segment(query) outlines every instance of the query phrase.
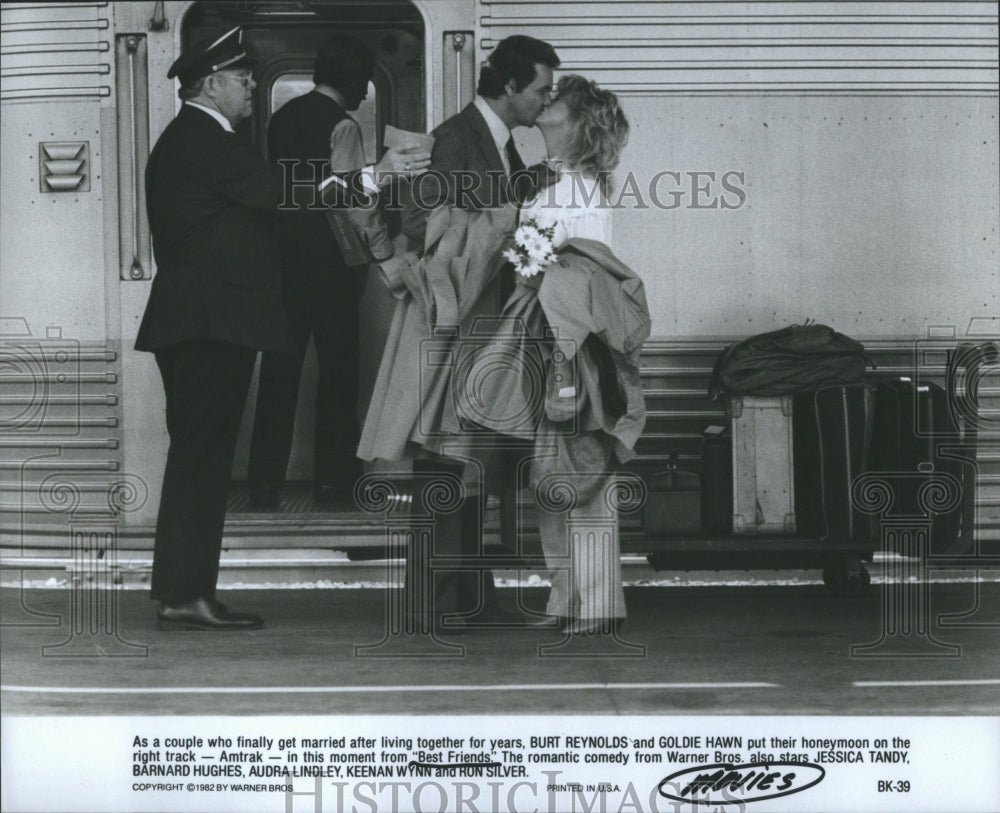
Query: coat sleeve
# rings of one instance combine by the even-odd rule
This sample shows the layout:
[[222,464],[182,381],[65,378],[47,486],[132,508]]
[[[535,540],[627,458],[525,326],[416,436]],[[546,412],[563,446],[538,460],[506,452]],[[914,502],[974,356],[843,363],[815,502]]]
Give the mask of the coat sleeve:
[[435,141],[428,170],[403,187],[403,202],[402,231],[422,248],[430,210],[445,204],[455,204],[456,192],[453,181],[456,172],[467,168],[466,145],[457,130],[449,130],[435,135]]

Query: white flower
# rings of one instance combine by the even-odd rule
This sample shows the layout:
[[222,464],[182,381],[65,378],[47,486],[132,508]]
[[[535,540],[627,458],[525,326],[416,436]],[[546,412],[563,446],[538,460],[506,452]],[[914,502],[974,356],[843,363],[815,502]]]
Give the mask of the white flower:
[[536,275],[547,265],[556,259],[552,239],[554,235],[554,225],[542,226],[533,217],[526,220],[518,226],[514,236],[516,247],[505,250],[503,256],[512,263],[519,274],[528,277]]
[[530,220],[518,226],[515,232],[515,240],[517,244],[523,247],[530,241],[538,237],[539,233],[533,221]]

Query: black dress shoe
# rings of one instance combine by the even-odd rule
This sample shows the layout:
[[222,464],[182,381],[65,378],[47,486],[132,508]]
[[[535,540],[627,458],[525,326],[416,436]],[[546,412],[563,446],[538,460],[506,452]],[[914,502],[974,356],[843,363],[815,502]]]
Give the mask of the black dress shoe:
[[213,598],[208,600],[215,610],[217,614],[229,620],[258,622],[263,626],[263,620],[255,614],[235,611],[231,611],[227,605],[217,599]]
[[163,603],[157,614],[157,628],[161,630],[200,630],[233,631],[258,629],[264,626],[263,618],[250,613],[236,613],[212,600],[198,598],[191,601],[172,605]]
[[281,509],[281,487],[277,485],[252,485],[250,491],[250,509],[257,511],[277,511]]

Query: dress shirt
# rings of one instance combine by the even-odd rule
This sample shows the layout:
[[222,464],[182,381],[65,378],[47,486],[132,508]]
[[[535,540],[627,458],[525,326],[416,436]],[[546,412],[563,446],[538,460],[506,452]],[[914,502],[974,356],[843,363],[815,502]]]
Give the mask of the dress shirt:
[[511,174],[510,164],[506,149],[508,141],[511,137],[511,132],[507,126],[492,109],[484,98],[477,95],[473,102],[484,118],[495,143],[507,175]]

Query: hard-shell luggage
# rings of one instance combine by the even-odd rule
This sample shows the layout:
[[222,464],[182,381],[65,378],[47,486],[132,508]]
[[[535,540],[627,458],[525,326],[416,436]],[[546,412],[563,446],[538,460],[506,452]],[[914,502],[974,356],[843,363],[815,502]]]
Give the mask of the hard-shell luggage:
[[711,534],[731,534],[733,519],[733,465],[731,434],[728,426],[713,425],[705,428],[702,434],[702,469],[700,503],[701,526],[704,531]]
[[792,533],[796,531],[794,502],[792,400],[791,396],[769,397],[743,396],[728,399],[727,406],[731,419],[733,467],[733,532],[738,533]]
[[[956,456],[961,459],[963,493],[962,497],[960,538],[955,553],[979,555],[997,555],[1000,551],[1000,537],[978,525],[996,525],[997,464],[987,452],[987,457],[980,458],[980,428],[985,436],[985,447],[995,446],[997,434],[995,419],[986,418],[990,406],[995,415],[996,395],[985,396],[979,389],[991,372],[982,370],[983,366],[992,367],[995,376],[995,366],[1000,358],[1000,349],[995,342],[988,341],[978,344],[970,342],[962,343],[949,352],[946,380],[946,389],[960,439]],[[982,500],[982,506],[977,509],[978,500]]]
[[795,397],[793,408],[795,506],[797,530],[804,535],[817,538],[831,546],[849,543],[878,545],[875,529],[875,518],[856,507],[852,497],[852,489],[855,478],[866,471],[869,464],[874,417],[874,390],[869,385],[857,385],[827,387]]
[[[873,434],[873,469],[885,474],[893,489],[894,502],[890,510],[894,516],[909,517],[917,524],[922,519],[930,523],[930,549],[924,553],[952,553],[960,539],[962,515],[961,504],[963,468],[955,458],[942,455],[939,447],[943,444],[957,445],[959,437],[949,409],[945,390],[933,383],[914,384],[908,377],[879,382],[875,390],[875,412]],[[896,551],[908,555],[917,555],[920,551],[912,546]]]

